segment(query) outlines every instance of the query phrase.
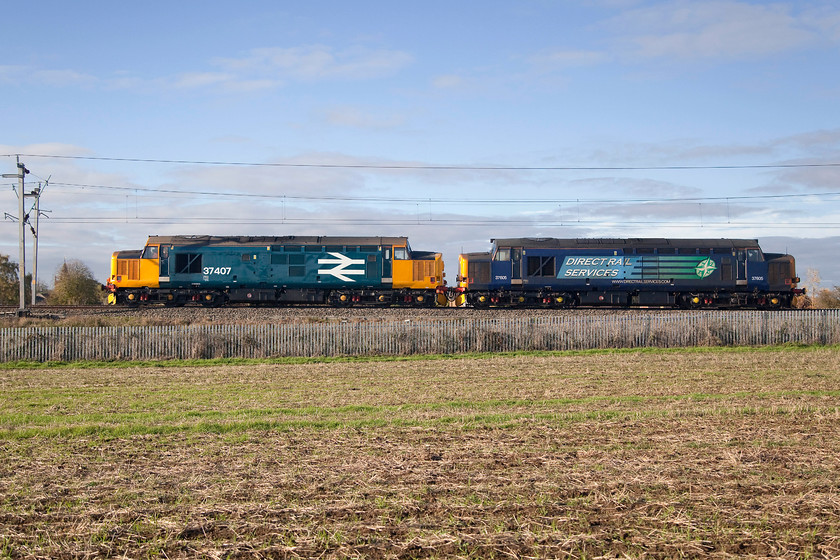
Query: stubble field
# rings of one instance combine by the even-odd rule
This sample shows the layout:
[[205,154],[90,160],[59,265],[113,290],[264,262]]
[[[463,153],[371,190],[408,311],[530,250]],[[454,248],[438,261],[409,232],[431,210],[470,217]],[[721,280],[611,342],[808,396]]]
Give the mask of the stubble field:
[[231,365],[0,369],[0,558],[443,558],[752,557],[827,558],[840,556],[840,348],[774,348],[469,357],[441,359],[257,363]]

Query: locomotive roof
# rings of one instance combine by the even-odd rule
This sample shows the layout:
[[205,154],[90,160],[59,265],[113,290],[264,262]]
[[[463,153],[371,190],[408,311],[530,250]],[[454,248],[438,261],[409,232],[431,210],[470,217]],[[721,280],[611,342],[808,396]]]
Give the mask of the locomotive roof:
[[119,259],[137,259],[141,257],[143,250],[121,250],[114,253]]
[[379,246],[402,245],[407,244],[407,237],[370,237],[348,236],[341,237],[335,236],[218,236],[202,235],[192,236],[178,235],[174,236],[149,236],[148,244],[166,244],[186,246],[254,246],[292,244],[299,245],[375,245]]
[[569,239],[547,238],[506,238],[504,239],[490,239],[495,246],[500,247],[555,248],[579,248],[583,249],[606,248],[658,248],[663,247],[686,248],[758,248],[758,241],[754,239],[716,239],[682,238],[585,238]]

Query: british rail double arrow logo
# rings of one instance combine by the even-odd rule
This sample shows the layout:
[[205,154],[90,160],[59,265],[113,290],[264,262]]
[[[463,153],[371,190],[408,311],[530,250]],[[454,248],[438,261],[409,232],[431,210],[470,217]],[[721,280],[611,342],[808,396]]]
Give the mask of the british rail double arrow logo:
[[328,274],[346,282],[354,282],[356,281],[348,277],[348,275],[364,275],[366,270],[350,269],[347,268],[353,265],[365,265],[365,259],[352,259],[339,253],[332,253],[327,253],[335,259],[318,259],[317,263],[320,265],[337,265],[330,269],[319,269],[317,274]]

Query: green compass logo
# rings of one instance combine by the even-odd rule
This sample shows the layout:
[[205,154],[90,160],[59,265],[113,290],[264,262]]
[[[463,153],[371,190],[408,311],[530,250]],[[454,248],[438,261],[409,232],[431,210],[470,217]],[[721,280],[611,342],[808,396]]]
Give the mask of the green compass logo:
[[695,272],[699,278],[706,278],[712,274],[716,269],[716,264],[711,258],[707,258],[699,263],[695,268]]

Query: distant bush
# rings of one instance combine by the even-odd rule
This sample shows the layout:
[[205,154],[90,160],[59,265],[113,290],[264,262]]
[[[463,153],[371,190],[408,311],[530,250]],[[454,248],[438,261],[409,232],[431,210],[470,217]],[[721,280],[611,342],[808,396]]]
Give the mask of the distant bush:
[[18,273],[18,264],[10,262],[9,257],[5,255],[0,255],[0,304],[14,304],[18,302],[19,296]]
[[821,289],[810,296],[812,301],[812,307],[816,308],[833,309],[840,308],[840,286],[835,286],[831,289]]
[[818,271],[814,269],[808,269],[807,274],[807,279],[804,285],[807,289],[805,296],[797,296],[794,300],[794,306],[798,308],[809,309],[807,308],[824,309],[835,309],[840,308],[840,286],[835,286],[830,289],[820,287],[821,279]]
[[59,268],[55,276],[54,287],[49,296],[49,303],[56,305],[92,305],[104,303],[104,293],[101,288],[101,284],[96,280],[93,274],[85,264],[77,260],[71,260],[63,263]]
[[[19,302],[19,287],[18,264],[10,261],[9,257],[5,255],[0,255],[0,305],[17,305]],[[27,303],[31,301],[32,275],[27,273],[24,278],[25,300]]]

